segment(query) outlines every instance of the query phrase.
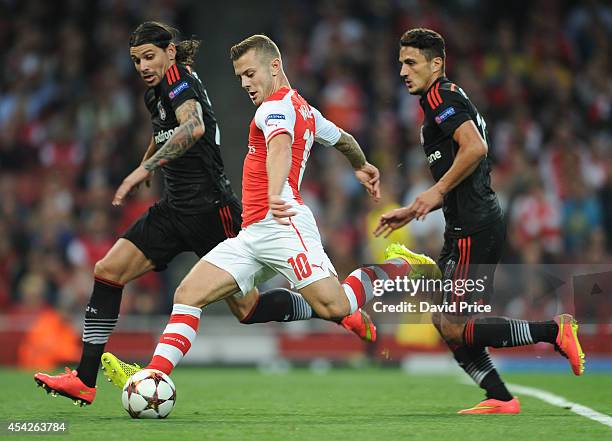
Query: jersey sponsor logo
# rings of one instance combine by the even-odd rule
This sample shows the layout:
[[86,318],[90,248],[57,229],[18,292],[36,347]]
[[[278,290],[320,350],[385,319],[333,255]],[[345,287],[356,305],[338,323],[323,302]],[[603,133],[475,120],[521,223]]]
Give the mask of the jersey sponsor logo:
[[278,126],[278,122],[272,121],[269,120],[286,120],[285,115],[281,114],[270,114],[265,118],[265,122],[266,126]]
[[171,130],[167,130],[161,131],[155,134],[154,140],[156,144],[158,144],[166,141],[170,139],[174,133],[176,129],[169,129]]
[[169,95],[168,95],[170,99],[173,99],[178,95],[189,87],[189,85],[186,81],[182,81],[181,83],[169,92]]
[[435,152],[427,156],[427,157],[429,164],[431,164],[442,157],[441,152],[438,150],[435,151]]
[[453,106],[449,107],[439,114],[434,118],[437,124],[440,124],[451,116],[455,114],[456,112]]
[[306,120],[310,118],[313,118],[313,112],[311,108],[309,106],[302,104],[298,110],[299,112],[302,116],[304,120]]
[[165,110],[162,104],[160,99],[157,103],[158,110],[160,117],[161,121],[165,120],[167,115]]
[[256,152],[256,148],[254,146],[250,145],[248,145],[248,154],[255,154]]

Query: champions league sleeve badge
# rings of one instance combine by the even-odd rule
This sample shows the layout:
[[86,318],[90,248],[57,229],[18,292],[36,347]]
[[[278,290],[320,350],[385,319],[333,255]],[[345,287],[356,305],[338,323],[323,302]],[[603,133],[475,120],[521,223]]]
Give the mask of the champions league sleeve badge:
[[157,105],[159,113],[161,120],[165,120],[166,118],[166,112],[162,104],[161,105],[161,100],[158,100]]

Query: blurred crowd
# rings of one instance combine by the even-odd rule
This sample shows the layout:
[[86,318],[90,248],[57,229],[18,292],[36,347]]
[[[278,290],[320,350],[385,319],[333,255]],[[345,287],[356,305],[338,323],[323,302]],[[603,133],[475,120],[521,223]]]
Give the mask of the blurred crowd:
[[[0,34],[4,43],[0,58],[0,310],[26,314],[51,305],[62,311],[81,313],[91,294],[93,265],[108,251],[119,235],[157,199],[160,189],[141,189],[124,209],[114,209],[110,204],[114,191],[126,174],[138,164],[151,136],[149,115],[143,104],[142,87],[127,52],[127,36],[140,22],[153,18],[175,24],[186,11],[176,1],[102,1],[96,2],[31,0],[22,2],[0,2]],[[127,287],[131,294],[125,296],[125,310],[142,313],[159,312],[167,303],[158,292],[164,292],[164,278],[152,273]]]
[[[382,170],[384,199],[379,205],[369,203],[340,156],[322,149],[310,158],[314,163],[303,186],[306,197],[314,201],[327,249],[342,275],[363,262],[380,261],[387,242],[371,235],[380,213],[410,202],[433,183],[420,143],[420,127],[423,116],[417,97],[409,95],[399,77],[398,44],[402,32],[413,27],[428,27],[443,34],[447,48],[446,75],[464,89],[485,120],[493,143],[488,149],[494,165],[492,181],[505,213],[509,237],[502,262],[509,264],[584,264],[611,263],[612,249],[612,83],[609,58],[612,38],[612,9],[603,2],[587,1],[579,4],[550,0],[514,2],[505,6],[497,2],[471,1],[429,2],[417,1],[319,1],[308,15],[305,0],[300,8],[287,8],[286,18],[272,32],[279,42],[292,86],[297,88],[328,117],[357,136],[372,162]],[[537,292],[528,282],[506,292],[508,313],[529,319],[530,314],[555,313],[557,306],[553,290],[545,286]],[[441,211],[431,213],[424,222],[415,222],[390,239],[402,241],[419,251],[437,257],[442,245],[444,221]],[[520,302],[520,288],[530,292]]]
[[[406,29],[425,26],[441,32],[447,43],[447,76],[464,89],[486,120],[492,141],[488,151],[494,163],[493,186],[500,198],[508,222],[508,247],[503,258],[506,263],[609,263],[612,252],[612,84],[609,59],[612,30],[612,9],[603,2],[587,1],[578,5],[552,0],[525,1],[506,6],[478,0],[431,2],[414,0],[292,1],[281,3],[282,19],[265,28],[279,44],[291,85],[340,126],[354,134],[383,176],[383,200],[377,204],[370,202],[341,155],[331,149],[316,147],[303,183],[303,197],[315,212],[327,249],[341,276],[365,262],[379,262],[388,241],[373,238],[371,233],[381,212],[409,203],[432,183],[418,137],[422,115],[417,98],[409,95],[399,79],[398,39]],[[81,313],[91,293],[93,264],[104,255],[120,234],[159,196],[160,188],[141,189],[124,210],[113,209],[109,202],[118,184],[140,159],[141,151],[124,148],[129,145],[147,146],[151,125],[126,48],[126,36],[141,20],[155,18],[180,26],[189,9],[181,1],[126,2],[114,1],[60,3],[32,0],[21,2],[0,2],[0,35],[4,44],[0,57],[0,311],[25,312],[51,305],[62,310]],[[129,285],[122,311],[130,313],[166,312],[171,293],[163,274],[153,273]],[[436,257],[441,247],[444,223],[440,210],[390,237]]]

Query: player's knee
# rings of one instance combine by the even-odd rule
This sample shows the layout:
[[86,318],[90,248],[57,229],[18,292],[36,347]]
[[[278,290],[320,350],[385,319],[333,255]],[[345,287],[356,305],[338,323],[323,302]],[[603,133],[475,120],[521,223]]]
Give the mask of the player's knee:
[[177,303],[202,308],[215,301],[214,294],[210,289],[207,289],[207,285],[195,277],[190,277],[189,275],[183,279],[175,291],[174,299],[174,303]]
[[463,323],[453,323],[447,320],[442,319],[439,332],[443,339],[448,343],[455,345],[463,345]]
[[202,307],[208,304],[205,296],[198,292],[199,290],[196,284],[186,278],[180,283],[175,292],[174,299],[174,303],[182,304],[197,307]]
[[118,267],[109,259],[105,257],[95,263],[94,268],[94,276],[115,282],[123,284],[125,283],[122,276],[121,272]]

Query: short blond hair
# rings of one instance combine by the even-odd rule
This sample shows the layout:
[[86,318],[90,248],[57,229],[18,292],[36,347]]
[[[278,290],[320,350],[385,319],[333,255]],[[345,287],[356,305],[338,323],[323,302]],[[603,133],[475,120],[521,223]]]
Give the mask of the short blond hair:
[[230,52],[230,58],[233,62],[237,60],[250,50],[253,49],[270,58],[281,58],[280,50],[273,40],[262,34],[257,34],[249,37],[231,47]]

